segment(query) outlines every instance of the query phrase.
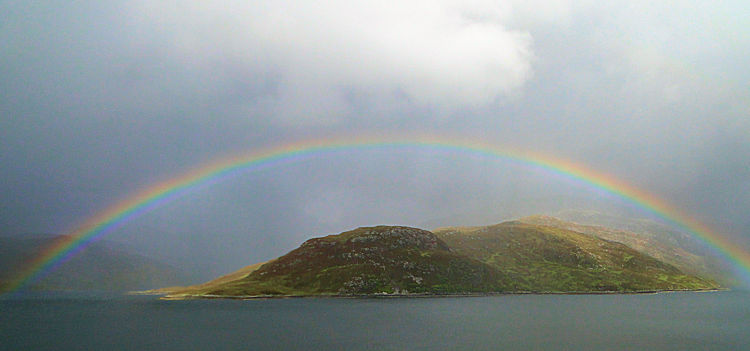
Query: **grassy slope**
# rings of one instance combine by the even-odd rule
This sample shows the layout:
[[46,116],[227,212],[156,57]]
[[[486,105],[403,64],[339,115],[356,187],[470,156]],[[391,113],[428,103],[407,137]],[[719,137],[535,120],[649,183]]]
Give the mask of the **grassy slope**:
[[601,226],[591,225],[585,225],[561,220],[554,217],[544,216],[532,216],[519,219],[519,221],[530,224],[550,226],[574,231],[595,236],[607,240],[620,242],[660,260],[675,266],[684,271],[693,274],[705,273],[705,264],[704,257],[688,251],[676,245],[678,243],[667,243],[659,240],[652,236],[640,235],[629,231],[623,230],[613,229]]
[[435,233],[457,252],[483,261],[509,275],[514,283],[511,289],[519,291],[630,291],[653,290],[696,289],[717,288],[717,284],[711,281],[684,274],[679,269],[637,251],[623,244],[560,228],[512,221],[485,227],[457,227],[436,229]]
[[263,265],[272,261],[267,261],[246,266],[238,270],[220,277],[204,283],[190,286],[177,286],[141,291],[131,292],[137,294],[168,294],[173,295],[188,294],[192,294],[199,291],[208,291],[230,282],[244,278],[261,267]]
[[735,277],[728,273],[732,271],[731,267],[724,262],[693,236],[652,220],[644,219],[635,219],[608,215],[594,211],[583,211],[569,210],[558,213],[561,219],[547,216],[533,216],[520,219],[528,223],[547,225],[559,227],[597,236],[604,239],[618,241],[638,250],[677,267],[686,273],[715,279],[723,285],[732,286],[738,283]]

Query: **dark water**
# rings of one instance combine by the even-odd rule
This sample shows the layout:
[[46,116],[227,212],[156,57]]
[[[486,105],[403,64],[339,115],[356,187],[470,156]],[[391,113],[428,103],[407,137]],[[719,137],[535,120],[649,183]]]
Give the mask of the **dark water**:
[[161,301],[151,297],[66,297],[0,300],[0,349],[9,350],[433,350],[750,350],[750,293],[730,291],[709,293],[678,293],[647,295],[520,295],[466,298],[336,299],[232,300]]

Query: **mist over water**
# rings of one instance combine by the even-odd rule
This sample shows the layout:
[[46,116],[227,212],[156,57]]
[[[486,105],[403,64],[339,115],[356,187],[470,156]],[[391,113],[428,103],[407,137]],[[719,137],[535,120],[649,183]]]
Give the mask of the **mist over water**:
[[671,293],[644,295],[515,295],[469,298],[305,299],[160,301],[152,297],[132,297],[60,296],[56,298],[0,300],[0,335],[5,349],[74,350],[85,349],[134,350],[152,349],[167,350],[405,350],[698,350],[741,350],[750,344],[750,307],[747,303],[750,293],[742,290],[705,293]]

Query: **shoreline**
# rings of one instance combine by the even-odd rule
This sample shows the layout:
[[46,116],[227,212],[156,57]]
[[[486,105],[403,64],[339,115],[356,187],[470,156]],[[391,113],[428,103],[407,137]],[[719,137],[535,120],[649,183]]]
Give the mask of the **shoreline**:
[[448,293],[444,294],[436,293],[392,294],[383,293],[379,294],[322,294],[300,295],[218,295],[196,294],[179,294],[171,295],[166,292],[158,292],[159,289],[142,291],[133,291],[126,293],[129,295],[139,295],[162,296],[158,299],[172,301],[181,300],[214,299],[250,300],[265,299],[279,299],[312,298],[361,299],[396,298],[440,298],[463,297],[480,297],[514,295],[635,295],[686,292],[695,292],[699,293],[710,292],[730,291],[732,289],[726,288],[714,288],[710,289],[692,289],[658,290],[620,291],[573,291],[569,292],[547,291],[538,292],[528,291],[504,292],[460,293]]

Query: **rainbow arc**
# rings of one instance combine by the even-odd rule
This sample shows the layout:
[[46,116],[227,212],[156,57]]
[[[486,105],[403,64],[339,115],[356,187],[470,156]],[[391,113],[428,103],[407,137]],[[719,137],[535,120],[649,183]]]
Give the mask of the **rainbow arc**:
[[5,290],[11,292],[18,291],[72,257],[102,236],[112,232],[138,217],[159,207],[190,191],[219,182],[236,175],[312,157],[343,151],[362,151],[370,149],[415,150],[427,150],[516,162],[562,176],[617,196],[695,236],[713,248],[737,267],[746,282],[750,281],[750,254],[687,213],[652,194],[630,185],[616,178],[573,162],[546,155],[465,139],[431,135],[420,136],[396,137],[379,136],[312,140],[294,143],[219,159],[167,180],[148,187],[103,210],[86,220],[75,230],[32,260],[17,276]]

